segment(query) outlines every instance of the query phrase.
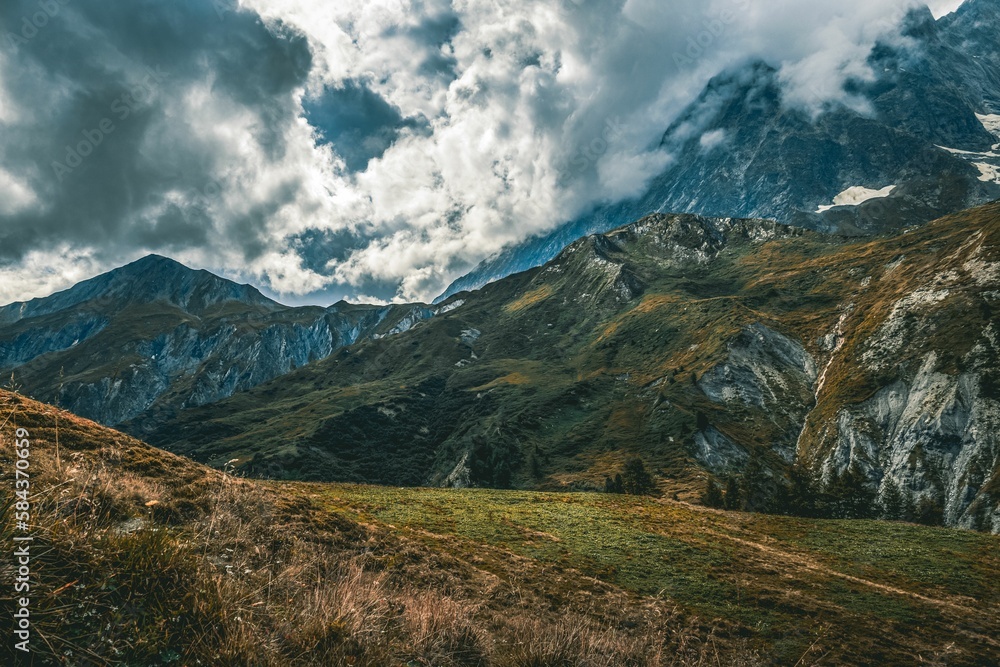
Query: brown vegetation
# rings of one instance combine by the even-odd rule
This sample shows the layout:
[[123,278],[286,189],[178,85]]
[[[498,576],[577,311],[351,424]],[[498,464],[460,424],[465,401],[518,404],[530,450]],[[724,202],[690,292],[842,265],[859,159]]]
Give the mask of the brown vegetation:
[[[381,528],[358,524],[278,485],[251,482],[205,468],[63,412],[60,416],[61,471],[54,461],[54,409],[2,391],[3,418],[31,431],[34,533],[36,537],[32,607],[35,664],[100,665],[124,664],[233,665],[495,665],[499,667],[760,664],[753,651],[722,628],[704,624],[664,601],[639,598],[607,584],[581,577],[580,586],[556,585],[574,572],[554,572],[517,558],[503,571],[485,571]],[[10,465],[9,426],[4,429],[3,467]]]

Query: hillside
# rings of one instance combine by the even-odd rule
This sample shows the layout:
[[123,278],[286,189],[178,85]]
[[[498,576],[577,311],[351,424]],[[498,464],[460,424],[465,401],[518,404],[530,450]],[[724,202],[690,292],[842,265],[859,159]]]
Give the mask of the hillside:
[[149,436],[154,444],[216,464],[236,458],[244,471],[268,477],[406,485],[597,489],[632,454],[639,454],[659,473],[665,489],[687,494],[704,488],[705,476],[762,471],[763,496],[778,494],[795,464],[821,480],[854,467],[879,497],[896,488],[911,503],[937,505],[948,524],[1000,531],[998,471],[996,303],[1000,204],[992,204],[883,239],[848,242],[771,222],[656,215],[610,233],[580,239],[545,267],[517,275],[447,301],[444,313],[393,339],[362,343],[230,400],[185,412]]
[[[826,105],[819,114],[788,99],[786,74],[773,63],[754,60],[718,74],[662,135],[661,149],[673,158],[637,198],[600,207],[535,238],[525,240],[488,259],[449,286],[442,296],[446,297],[546,263],[576,238],[613,229],[655,212],[688,212],[702,215],[769,218],[815,230],[854,235],[882,233],[920,224],[1000,197],[997,117],[1000,112],[1000,42],[993,27],[1000,21],[1000,10],[995,0],[968,0],[955,12],[935,20],[927,6],[914,7],[899,26],[884,26],[887,32],[866,57],[871,74],[847,81],[843,100]],[[866,197],[850,196],[860,190]]]
[[[15,427],[28,429],[31,442],[32,499],[34,664],[407,665],[528,667],[583,664],[608,666],[902,664],[985,665],[1000,662],[997,536],[880,522],[828,522],[719,512],[672,501],[589,494],[413,489],[249,481],[198,465],[64,412],[0,390],[0,463],[10,471],[13,448],[8,446]],[[6,509],[0,527],[9,540],[12,518]]]
[[332,353],[336,349],[368,338],[396,333],[433,313],[423,306],[385,307],[354,306],[343,303],[327,308],[289,308],[268,299],[251,286],[236,284],[205,271],[194,271],[172,260],[153,255],[45,298],[0,307],[0,376],[15,371],[26,392],[109,426],[140,418],[147,427],[187,407],[203,405],[253,387]]

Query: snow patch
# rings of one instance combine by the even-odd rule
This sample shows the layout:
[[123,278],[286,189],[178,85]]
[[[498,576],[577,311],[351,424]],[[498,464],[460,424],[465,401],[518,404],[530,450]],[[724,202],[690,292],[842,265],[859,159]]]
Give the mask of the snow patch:
[[988,164],[989,163],[973,163],[979,170],[981,174],[979,180],[983,182],[992,182],[1000,184],[1000,166]]
[[975,151],[970,151],[958,149],[937,145],[934,145],[938,148],[957,156],[987,157],[994,157],[994,154]]
[[996,114],[984,115],[976,114],[977,119],[981,122],[985,129],[992,134],[1000,139],[1000,115]]
[[465,304],[465,300],[460,299],[446,305],[445,305],[438,309],[437,314],[439,315],[447,313],[455,310],[459,308]]
[[851,187],[838,194],[834,199],[832,205],[820,206],[816,212],[821,213],[825,212],[839,206],[856,206],[873,199],[888,197],[895,191],[897,185],[891,185],[878,190],[857,186]]
[[935,145],[938,148],[946,151],[954,155],[967,160],[976,159],[1000,159],[1000,154],[995,151],[1000,148],[1000,144],[998,144],[993,147],[993,151],[989,152],[968,151],[964,150]]

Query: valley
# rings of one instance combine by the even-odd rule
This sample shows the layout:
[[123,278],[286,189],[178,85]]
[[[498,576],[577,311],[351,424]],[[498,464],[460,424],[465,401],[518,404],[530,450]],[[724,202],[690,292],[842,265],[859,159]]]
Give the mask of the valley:
[[[32,436],[37,578],[32,622],[43,640],[34,648],[40,665],[79,661],[154,664],[207,661],[220,665],[347,664],[375,667],[416,664],[522,667],[536,664],[669,665],[918,664],[922,662],[977,666],[1000,660],[997,629],[1000,594],[994,573],[999,566],[997,536],[885,522],[823,521],[716,511],[677,501],[598,494],[396,488],[246,480],[162,452],[120,433],[9,392],[0,391],[4,429],[0,464],[11,465],[7,426],[26,428]],[[6,537],[13,516],[4,508],[0,528]],[[83,605],[87,614],[63,613]]]
[[580,239],[548,265],[453,298],[457,306],[397,337],[360,344],[228,400],[187,411],[148,434],[152,443],[215,465],[233,460],[252,476],[415,486],[476,486],[598,491],[630,456],[640,456],[653,468],[664,492],[696,500],[709,477],[746,476],[748,462],[764,476],[751,507],[767,509],[797,468],[820,481],[856,468],[877,497],[898,487],[911,503],[936,503],[947,524],[996,531],[1000,528],[996,490],[998,472],[995,309],[1000,207],[993,204],[876,240],[843,240],[769,222],[657,215],[607,234]]
[[0,56],[0,553],[0,595],[11,626],[0,646],[0,666],[68,667],[1000,667],[1000,0],[717,2],[242,0],[119,2],[4,0],[0,24],[22,27]]

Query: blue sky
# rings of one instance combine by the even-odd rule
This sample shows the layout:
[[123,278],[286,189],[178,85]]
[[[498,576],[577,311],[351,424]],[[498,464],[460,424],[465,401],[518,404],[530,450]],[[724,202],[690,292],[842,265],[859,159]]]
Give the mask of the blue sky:
[[[713,74],[760,57],[782,69],[787,104],[811,107],[850,102],[842,88],[847,77],[864,77],[867,52],[914,3],[904,0],[679,0],[498,0],[489,3],[454,0],[140,0],[129,2],[9,0],[0,9],[0,303],[44,295],[153,251],[260,287],[287,302],[427,300],[481,260],[511,244],[553,228],[596,205],[635,195],[673,159],[657,143],[665,128]],[[931,7],[938,16],[960,4],[951,0]]]

